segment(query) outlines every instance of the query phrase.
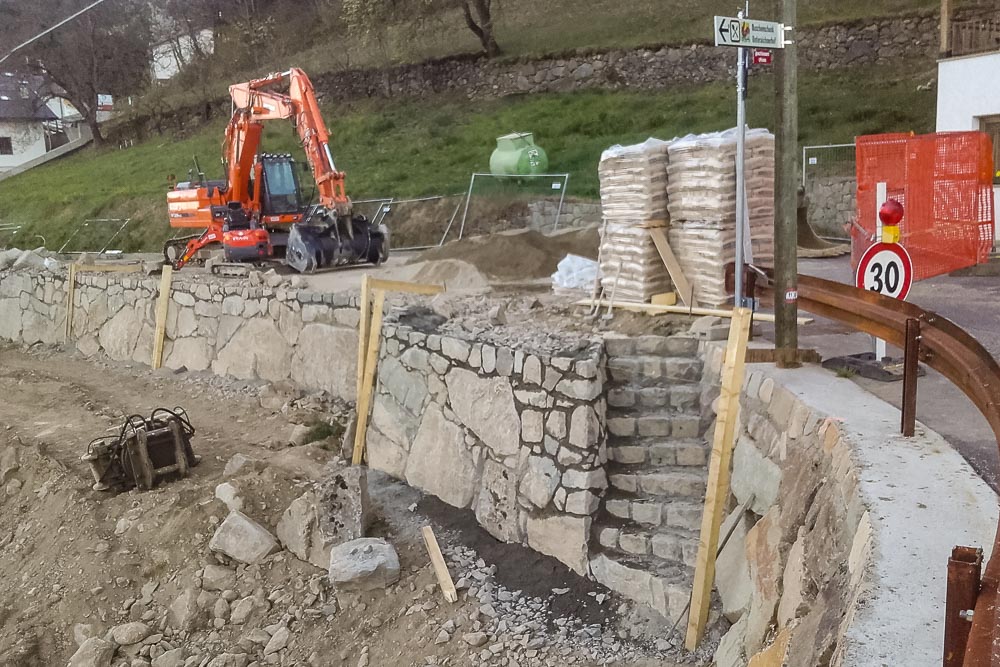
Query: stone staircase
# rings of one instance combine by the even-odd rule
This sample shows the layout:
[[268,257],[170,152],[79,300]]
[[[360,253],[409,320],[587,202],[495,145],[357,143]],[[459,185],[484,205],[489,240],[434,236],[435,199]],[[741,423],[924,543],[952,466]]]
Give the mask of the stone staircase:
[[689,595],[698,545],[698,538],[706,483],[709,448],[703,437],[701,398],[702,361],[698,356],[698,340],[691,338],[644,336],[630,339],[610,339],[606,341],[609,382],[607,419],[608,427],[609,488],[594,522],[591,568],[596,578],[612,589],[648,605],[672,621],[680,615]]

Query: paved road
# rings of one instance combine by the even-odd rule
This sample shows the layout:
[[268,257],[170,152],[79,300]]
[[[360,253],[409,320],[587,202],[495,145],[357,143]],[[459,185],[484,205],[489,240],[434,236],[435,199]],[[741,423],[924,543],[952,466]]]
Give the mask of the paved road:
[[[1000,450],[989,426],[976,407],[950,381],[928,368],[927,375],[918,382],[917,418],[950,442],[995,491],[1000,492]],[[908,298],[910,302],[949,318],[975,337],[995,357],[1000,358],[1000,277],[953,277],[945,275],[915,283]],[[818,318],[815,323],[800,328],[800,346],[819,350],[825,357],[872,351],[871,337],[856,332],[835,322]],[[848,257],[799,261],[800,273],[853,284],[853,276]],[[882,383],[858,377],[856,381],[877,396],[896,406],[900,406],[902,383]],[[901,352],[890,347],[890,356],[901,356]],[[764,330],[764,335],[769,338],[772,331]]]

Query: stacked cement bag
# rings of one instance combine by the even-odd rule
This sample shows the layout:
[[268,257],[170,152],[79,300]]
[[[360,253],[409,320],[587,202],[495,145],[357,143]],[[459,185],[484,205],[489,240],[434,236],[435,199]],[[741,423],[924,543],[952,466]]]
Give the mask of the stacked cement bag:
[[[670,143],[669,149],[668,206],[672,223],[669,235],[671,245],[699,303],[705,305],[720,305],[729,301],[731,295],[725,288],[724,279],[725,265],[735,260],[736,220],[736,131],[688,136]],[[765,130],[749,130],[747,134],[746,169],[747,197],[750,228],[749,242],[745,247],[755,263],[770,265],[773,259],[773,235],[774,137]]]
[[600,252],[601,283],[607,299],[613,292],[616,300],[647,301],[655,294],[671,291],[671,281],[650,236],[650,229],[667,227],[668,223],[667,200],[667,142],[650,139],[641,144],[630,146],[614,146],[603,153],[599,166],[599,173],[604,224]]

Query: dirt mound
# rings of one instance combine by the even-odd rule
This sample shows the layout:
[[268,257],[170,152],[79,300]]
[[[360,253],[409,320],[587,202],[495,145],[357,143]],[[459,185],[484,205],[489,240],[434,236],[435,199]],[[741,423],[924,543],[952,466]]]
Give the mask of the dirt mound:
[[548,277],[555,272],[558,264],[568,253],[596,259],[599,245],[599,234],[596,228],[569,229],[547,235],[534,230],[521,230],[468,238],[425,251],[413,259],[411,263],[451,259],[456,259],[470,264],[490,278],[503,281],[525,281]]
[[420,283],[444,285],[448,290],[476,290],[489,288],[489,279],[473,265],[459,259],[445,259],[437,261],[420,261],[403,266],[391,272],[389,278]]

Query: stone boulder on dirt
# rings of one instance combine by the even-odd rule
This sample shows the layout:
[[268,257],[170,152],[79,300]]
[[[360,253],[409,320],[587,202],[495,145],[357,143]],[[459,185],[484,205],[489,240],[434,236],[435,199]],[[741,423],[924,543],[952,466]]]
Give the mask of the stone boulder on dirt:
[[308,491],[291,503],[277,525],[277,536],[282,545],[300,559],[322,568],[329,567],[331,547],[363,537],[370,522],[370,503],[367,481],[367,469],[359,466],[352,466],[333,471],[313,490]]
[[12,266],[21,255],[22,251],[15,248],[14,248],[0,252],[0,270],[6,269]]
[[46,268],[45,259],[35,252],[26,250],[21,253],[11,266],[12,270],[18,270],[31,268],[34,269],[42,269]]
[[239,488],[228,482],[225,482],[216,486],[215,493],[215,497],[224,503],[229,510],[234,511],[240,511],[243,507],[243,500],[240,495]]
[[331,582],[337,589],[345,591],[361,591],[383,589],[399,580],[400,574],[400,565],[397,553],[393,546],[383,539],[371,538],[362,538],[334,547],[331,551],[329,567],[329,577]]
[[190,631],[198,628],[203,619],[204,615],[197,602],[198,592],[193,589],[186,589],[169,605],[167,616],[168,626],[181,630]]
[[80,646],[86,641],[91,638],[96,636],[97,632],[92,624],[76,623],[73,628],[73,633],[74,641],[78,647]]
[[242,454],[238,453],[230,458],[225,467],[223,473],[224,477],[231,477],[236,475],[242,471],[247,465],[252,463],[254,459],[251,459]]
[[152,667],[184,667],[185,663],[185,648],[176,648],[166,651],[152,661]]
[[8,481],[12,474],[20,468],[20,449],[18,445],[11,443],[0,455],[0,484],[4,484]]
[[257,563],[280,548],[276,539],[268,530],[239,511],[231,511],[216,531],[209,543],[209,548],[213,551],[221,553],[237,561],[247,564]]
[[217,656],[207,663],[207,667],[247,667],[250,661],[250,657],[243,653],[224,653]]
[[67,667],[110,667],[115,651],[115,647],[113,643],[95,637],[86,640],[73,655],[70,659]]
[[142,641],[153,632],[146,624],[139,622],[132,622],[113,627],[109,633],[114,642],[121,646],[136,644]]
[[202,589],[209,591],[223,591],[235,588],[236,584],[236,574],[234,570],[220,565],[209,564],[205,567],[202,576]]

